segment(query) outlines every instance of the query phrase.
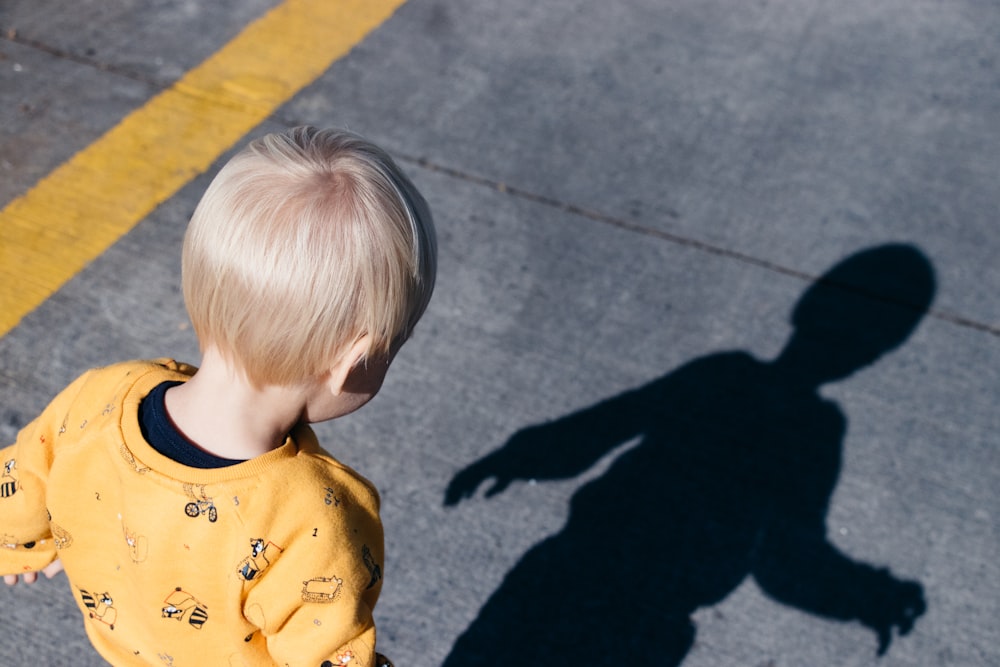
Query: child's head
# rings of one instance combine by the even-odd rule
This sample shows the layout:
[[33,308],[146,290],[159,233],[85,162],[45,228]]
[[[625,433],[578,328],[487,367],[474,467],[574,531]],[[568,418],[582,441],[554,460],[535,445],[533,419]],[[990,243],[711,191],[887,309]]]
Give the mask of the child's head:
[[367,357],[385,356],[408,336],[430,300],[436,273],[436,251],[433,225],[425,200],[385,152],[359,136],[343,131],[304,127],[256,139],[223,167],[200,201],[186,233],[183,254],[183,289],[188,311],[203,350],[213,346],[256,385],[290,385],[323,376],[351,346],[367,335]]

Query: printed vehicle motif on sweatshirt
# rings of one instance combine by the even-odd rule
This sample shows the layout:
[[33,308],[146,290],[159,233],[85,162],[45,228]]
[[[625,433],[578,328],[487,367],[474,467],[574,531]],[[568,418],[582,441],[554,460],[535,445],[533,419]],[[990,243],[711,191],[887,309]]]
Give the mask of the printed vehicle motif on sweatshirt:
[[51,533],[57,550],[62,550],[72,545],[73,539],[71,534],[59,525],[53,522],[51,514],[47,509],[46,511]]
[[240,562],[238,569],[240,577],[245,581],[252,581],[272,563],[270,559],[277,556],[283,549],[269,541],[265,542],[263,538],[250,539],[251,549],[251,554]]
[[13,496],[21,487],[16,475],[14,473],[16,466],[16,459],[9,459],[3,463],[3,473],[0,477],[0,498],[7,498]]
[[336,655],[335,662],[325,661],[322,663],[321,667],[331,667],[347,665],[356,657],[352,650],[347,650]]
[[145,561],[148,554],[148,540],[146,536],[138,534],[128,529],[120,513],[118,517],[121,522],[124,540],[129,550],[129,554],[132,561],[137,564]]
[[362,556],[364,564],[368,570],[371,578],[369,583],[366,589],[370,589],[378,583],[382,577],[381,568],[375,561],[373,556],[368,546],[364,545],[362,549]]
[[120,446],[119,451],[122,457],[129,466],[137,473],[141,475],[149,471],[149,468],[139,463],[132,452],[129,449],[123,441]]
[[329,577],[317,577],[303,582],[302,597],[303,601],[309,603],[330,603],[335,601],[340,595],[342,588],[343,580],[335,576]]
[[114,624],[117,618],[117,610],[113,607],[114,603],[112,598],[108,592],[98,593],[91,593],[83,589],[78,589],[81,595],[82,602],[87,609],[89,618],[107,625],[109,629],[114,630]]
[[205,485],[184,484],[184,490],[190,500],[185,506],[184,510],[188,517],[196,518],[202,515],[207,515],[209,522],[214,523],[218,520],[218,511],[213,501],[213,499],[207,496]]
[[193,596],[180,587],[176,587],[164,600],[165,605],[161,610],[162,618],[171,619],[181,622],[186,618],[189,625],[196,629],[200,630],[208,619],[207,607]]

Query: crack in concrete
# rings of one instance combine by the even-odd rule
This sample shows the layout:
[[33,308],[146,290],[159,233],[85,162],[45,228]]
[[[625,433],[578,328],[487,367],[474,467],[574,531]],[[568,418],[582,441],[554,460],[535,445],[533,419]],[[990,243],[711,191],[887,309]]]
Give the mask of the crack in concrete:
[[45,43],[39,40],[18,34],[17,29],[0,26],[0,41],[4,41],[30,48],[57,58],[93,68],[97,70],[111,73],[132,80],[149,85],[158,91],[167,88],[172,82],[158,80],[154,78],[117,65],[84,55],[80,55]]
[[536,193],[499,181],[435,163],[423,158],[394,153],[400,160],[440,174],[496,190],[501,193],[624,230],[733,260],[779,274],[795,278],[808,283],[820,283],[878,301],[921,312],[930,317],[961,327],[976,330],[1000,338],[1000,328],[962,315],[934,308],[927,309],[856,286],[831,280],[736,250],[664,230],[643,225],[630,220],[590,209],[548,196]]
[[[395,153],[399,159],[437,173],[496,190],[504,194],[617,228],[740,262],[810,283],[819,282],[850,292],[905,308],[918,309],[915,305],[896,300],[855,286],[833,282],[812,274],[735,250],[671,232],[643,225],[632,221],[543,195],[499,181],[435,163],[427,159]],[[18,35],[16,29],[0,27],[0,39],[41,51],[55,57],[91,67],[146,84],[158,90],[166,89],[173,82],[165,82],[116,65],[54,47],[38,40]],[[1000,327],[954,313],[932,308],[926,311],[926,315],[954,325],[979,331],[1000,338]],[[283,124],[291,126],[296,124],[282,120]]]

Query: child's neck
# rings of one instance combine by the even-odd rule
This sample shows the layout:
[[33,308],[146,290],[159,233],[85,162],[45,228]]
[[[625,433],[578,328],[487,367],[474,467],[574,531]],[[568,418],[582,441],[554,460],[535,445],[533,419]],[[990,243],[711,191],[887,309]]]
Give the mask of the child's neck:
[[201,367],[191,379],[183,384],[168,389],[165,396],[166,410],[172,421],[184,436],[209,453],[222,458],[246,460],[268,452],[282,445],[291,429],[302,417],[306,402],[305,388],[270,386],[254,387],[214,349],[208,349],[204,354]]

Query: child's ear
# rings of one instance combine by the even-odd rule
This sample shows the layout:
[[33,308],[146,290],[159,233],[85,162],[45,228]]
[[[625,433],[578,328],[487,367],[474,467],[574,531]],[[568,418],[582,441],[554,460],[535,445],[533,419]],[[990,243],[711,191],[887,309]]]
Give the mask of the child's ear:
[[327,385],[332,394],[338,396],[343,392],[348,377],[353,369],[366,358],[370,343],[370,334],[364,334],[352,344],[350,348],[342,355],[330,370],[327,380]]

